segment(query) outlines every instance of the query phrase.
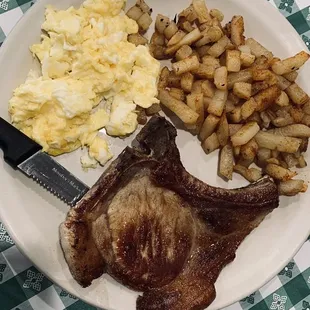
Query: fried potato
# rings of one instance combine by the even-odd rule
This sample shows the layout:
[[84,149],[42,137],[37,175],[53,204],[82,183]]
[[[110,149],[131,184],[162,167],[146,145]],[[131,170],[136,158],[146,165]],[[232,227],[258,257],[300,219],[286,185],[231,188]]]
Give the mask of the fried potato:
[[188,106],[199,115],[197,119],[196,124],[191,128],[191,132],[196,135],[197,133],[198,135],[200,131],[205,119],[204,115],[205,113],[203,101],[203,94],[189,94],[191,95],[187,95],[186,100]]
[[192,48],[188,45],[184,45],[177,51],[175,56],[177,61],[183,60],[191,56],[193,52]]
[[210,45],[206,45],[198,48],[196,48],[196,52],[198,53],[200,57],[206,56],[208,53],[208,51],[210,47]]
[[221,149],[219,157],[219,174],[220,176],[226,178],[224,179],[232,180],[234,164],[234,159],[232,146],[229,144],[227,144]]
[[291,84],[292,83],[282,76],[279,76],[277,75],[276,77],[278,81],[277,85],[278,85],[279,88],[283,91],[285,91]]
[[259,148],[257,152],[257,157],[259,162],[265,162],[269,159],[271,158],[271,150],[266,148]]
[[168,48],[174,46],[175,46],[186,36],[186,32],[182,31],[183,30],[178,30],[170,39],[167,44],[167,46]]
[[241,54],[239,50],[226,50],[226,66],[228,71],[231,72],[239,72],[241,69],[241,65],[240,54]]
[[169,69],[167,67],[163,67],[165,68],[162,68],[159,79],[158,85],[158,89],[165,89],[168,85],[168,80],[170,73]]
[[161,109],[160,104],[154,103],[156,104],[154,104],[150,107],[146,109],[146,114],[147,116],[151,116],[161,111]]
[[236,106],[227,116],[230,122],[234,124],[240,123],[242,119],[241,111],[241,107],[240,106]]
[[310,115],[310,100],[308,101],[304,104],[302,108],[303,108],[303,112],[308,115]]
[[229,124],[229,135],[230,137],[234,135],[236,133],[241,129],[243,125],[241,124]]
[[180,23],[179,26],[181,29],[187,32],[190,32],[194,30],[195,29],[189,21],[185,20],[185,21]]
[[179,29],[178,28],[178,27],[175,22],[172,21],[165,29],[163,34],[164,34],[165,37],[169,40],[177,33]]
[[255,139],[258,144],[260,148],[266,148],[272,150],[277,150],[281,152],[293,153],[297,152],[301,144],[302,140],[297,138],[280,136],[281,135],[276,135],[268,132],[260,131],[256,134]]
[[297,173],[289,170],[277,165],[273,164],[269,164],[265,167],[265,171],[268,175],[277,180],[283,181],[284,182],[290,180],[297,175]]
[[245,32],[244,24],[244,20],[242,16],[235,16],[232,18],[231,25],[231,39],[232,43],[236,46],[244,45],[245,43],[244,30]]
[[257,108],[257,104],[253,97],[249,99],[249,100],[244,103],[241,107],[241,117],[243,120],[247,120],[255,111]]
[[281,154],[283,158],[287,165],[287,168],[293,168],[297,166],[299,162],[298,163],[298,159],[292,154],[288,153],[283,153]]
[[303,155],[302,155],[298,157],[298,163],[297,167],[299,168],[303,168],[307,167],[307,161],[306,163],[305,159]]
[[151,16],[147,13],[143,13],[141,17],[137,20],[137,23],[139,27],[142,32],[146,32],[149,28],[153,21]]
[[294,83],[285,89],[285,91],[291,100],[297,105],[302,105],[306,103],[309,99],[309,96],[295,83]]
[[227,99],[228,92],[225,90],[216,90],[211,102],[208,108],[208,113],[214,114],[216,116],[221,116],[224,110]]
[[199,139],[202,141],[206,140],[208,137],[214,133],[218,124],[219,124],[220,118],[211,114],[209,114],[205,120],[201,128],[201,130],[199,135]]
[[247,53],[241,52],[240,57],[241,65],[244,67],[249,67],[254,63],[256,58],[255,57],[255,56],[249,53]]
[[273,85],[265,90],[263,90],[256,95],[254,96],[255,102],[256,100],[257,106],[256,111],[261,112],[269,108],[271,104],[273,104],[277,98],[281,95],[281,91],[278,87],[277,85]]
[[228,75],[227,68],[224,66],[217,68],[214,73],[214,83],[217,89],[224,90],[228,89],[227,88],[227,77]]
[[286,78],[288,81],[292,82],[295,82],[298,76],[298,72],[296,71],[294,71],[283,75],[285,79]]
[[257,181],[262,178],[262,173],[259,169],[253,168],[251,168],[249,169],[241,165],[235,165],[234,167],[234,171],[242,176],[248,181],[252,183],[256,182]]
[[192,23],[194,21],[198,18],[197,12],[195,10],[193,6],[194,5],[191,5],[185,9],[179,14],[179,18],[182,19],[183,17],[188,21]]
[[225,146],[228,142],[229,136],[229,128],[226,116],[226,113],[223,113],[220,119],[219,125],[217,131],[217,135],[219,142],[221,146]]
[[259,147],[255,140],[256,139],[251,139],[249,142],[244,145],[242,145],[240,151],[240,155],[241,155],[243,159],[252,161],[253,162],[258,152]]
[[210,66],[205,64],[200,64],[198,68],[193,72],[198,78],[205,79],[213,79],[214,77],[215,72],[216,68],[214,66]]
[[282,75],[290,73],[295,71],[303,66],[308,59],[309,59],[310,55],[304,51],[302,51],[294,56],[286,59],[282,61],[275,62],[272,66],[272,70],[278,75]]
[[158,97],[162,104],[165,106],[174,113],[186,124],[191,125],[196,124],[197,120],[198,120],[199,114],[194,111],[183,102],[174,98],[170,95],[168,91],[161,89],[160,88]]
[[244,69],[246,70],[241,70],[240,72],[234,73],[230,73],[228,76],[228,89],[232,89],[235,83],[240,82],[250,82],[252,79],[252,73],[250,70]]
[[156,30],[161,34],[164,34],[164,30],[168,27],[170,23],[170,19],[167,17],[161,14],[158,14],[156,18],[155,25]]
[[285,196],[294,196],[301,192],[306,192],[308,187],[307,184],[305,184],[303,180],[287,180],[289,181],[281,182],[280,182],[278,186],[279,194]]
[[194,81],[194,75],[192,73],[188,72],[186,73],[184,73],[181,77],[181,87],[185,92],[190,93],[192,90],[193,85]]
[[176,99],[181,101],[185,101],[185,94],[183,90],[178,88],[170,88],[169,93],[172,97]]
[[138,20],[144,13],[141,8],[135,5],[133,7],[129,8],[129,9],[126,14],[129,18],[134,20],[137,21],[138,21]]
[[211,19],[211,15],[210,17],[209,11],[206,5],[205,0],[193,0],[192,4],[195,11],[198,17],[198,21],[202,24],[210,21]]
[[148,13],[150,16],[152,12],[152,9],[146,4],[144,0],[137,0],[136,5],[137,6],[145,13]]
[[168,78],[167,76],[168,85],[166,86],[171,87],[180,88],[181,86],[181,76],[176,75],[173,71],[171,73],[170,71]]
[[237,82],[236,84],[235,82],[233,89],[233,93],[240,98],[243,99],[249,100],[251,96],[252,92],[252,85],[249,83],[241,82]]
[[212,135],[207,138],[207,139],[202,142],[202,147],[206,154],[209,154],[217,149],[219,149],[220,145],[216,133],[213,133]]
[[258,42],[252,38],[248,38],[245,43],[246,45],[250,47],[251,51],[252,54],[256,56],[255,57],[265,56],[266,57],[270,60],[274,57],[273,56],[272,52],[268,51],[265,47]]
[[259,132],[260,128],[256,122],[250,122],[246,124],[238,131],[238,132],[231,137],[231,141],[234,147],[235,146],[241,146],[246,144]]
[[211,81],[207,80],[206,80],[201,83],[201,90],[205,97],[208,97],[213,98],[213,97],[215,93],[215,89],[214,85]]
[[308,126],[301,124],[293,124],[288,126],[280,128],[269,130],[268,132],[272,133],[276,135],[291,137],[300,138],[310,138],[310,129]]
[[220,27],[216,26],[208,26],[200,33],[202,34],[202,38],[195,43],[196,48],[197,47],[201,47],[210,43],[213,43],[218,41],[223,35],[223,33]]
[[160,46],[164,47],[165,45],[165,37],[164,35],[159,33],[160,32],[155,31],[152,36],[150,42],[150,44],[156,46],[154,47]]
[[214,57],[218,57],[225,52],[226,48],[230,42],[230,40],[227,36],[223,36],[223,37],[219,39],[219,41],[214,44],[209,48],[208,53],[210,55]]
[[136,46],[143,45],[147,44],[148,42],[148,40],[140,34],[138,33],[134,34],[132,34],[128,35],[128,42],[129,42],[136,45]]
[[290,105],[290,101],[288,95],[283,91],[281,91],[281,93],[279,97],[275,100],[275,103],[281,107],[289,106]]
[[181,60],[172,64],[172,68],[176,75],[181,75],[187,72],[189,72],[194,71],[198,69],[200,65],[199,61],[196,56],[192,56],[182,60]]
[[210,15],[215,18],[220,22],[222,22],[224,19],[224,15],[220,10],[216,9],[211,9],[210,11]]

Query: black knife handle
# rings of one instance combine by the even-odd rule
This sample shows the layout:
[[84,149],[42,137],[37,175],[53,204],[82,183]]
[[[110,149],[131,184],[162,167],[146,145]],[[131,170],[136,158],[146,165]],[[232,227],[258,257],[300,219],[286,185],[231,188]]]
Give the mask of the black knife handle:
[[20,164],[33,155],[43,148],[42,147],[24,134],[9,123],[0,117],[0,149],[2,149],[4,153],[4,158],[6,162],[16,169],[18,166]]

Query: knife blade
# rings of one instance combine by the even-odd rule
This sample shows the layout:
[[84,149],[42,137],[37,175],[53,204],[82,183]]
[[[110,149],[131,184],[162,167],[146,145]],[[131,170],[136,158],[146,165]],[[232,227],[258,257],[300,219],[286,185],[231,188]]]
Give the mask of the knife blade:
[[70,206],[74,206],[86,193],[90,188],[77,178],[47,154],[42,151],[42,147],[5,120],[0,117],[0,147],[3,151],[4,155],[4,159],[9,165],[15,169],[18,169],[41,185],[43,187],[59,198]]

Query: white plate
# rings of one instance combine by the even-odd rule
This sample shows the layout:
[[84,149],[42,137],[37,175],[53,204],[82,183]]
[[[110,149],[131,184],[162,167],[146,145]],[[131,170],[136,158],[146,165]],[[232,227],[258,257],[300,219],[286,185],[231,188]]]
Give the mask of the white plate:
[[[53,281],[74,295],[93,305],[112,310],[135,310],[135,301],[137,294],[123,287],[107,276],[102,277],[94,282],[90,288],[83,289],[72,279],[65,262],[58,241],[58,226],[64,219],[69,208],[18,172],[14,171],[0,159],[0,182],[1,186],[0,205],[0,216],[19,249],[42,271]],[[258,289],[279,272],[294,255],[310,233],[309,218],[310,212],[308,203],[310,192],[294,198],[281,198],[281,206],[270,215],[265,220],[242,244],[238,250],[236,260],[222,272],[216,284],[217,298],[209,309],[219,309],[239,300]],[[0,60],[1,73],[0,78],[0,115],[8,120],[7,104],[12,94],[12,90],[25,80],[28,71],[36,65],[28,49],[30,45],[40,40],[40,27],[44,17],[45,4],[52,4],[59,8],[66,8],[72,5],[80,5],[82,0],[39,0],[17,25],[1,49]],[[225,14],[227,20],[237,13],[245,17],[247,37],[253,36],[280,57],[287,57],[305,48],[297,33],[281,15],[265,0],[228,0],[222,1],[208,0],[209,8],[220,8]],[[205,156],[197,140],[187,133],[179,132],[178,143],[185,166],[192,174],[213,185],[227,187],[228,185],[216,176],[217,154]],[[91,186],[102,172],[103,168],[87,173],[83,172],[79,164],[79,152],[59,158],[60,162],[77,176]],[[160,12],[172,16],[188,5],[189,0],[147,0],[154,9],[154,15]],[[299,79],[300,84],[310,93],[310,85],[305,84],[310,65],[302,70]],[[116,156],[126,144],[118,139],[111,139]],[[230,187],[238,187],[246,183],[236,176]],[[309,179],[309,169],[305,169],[303,175]]]

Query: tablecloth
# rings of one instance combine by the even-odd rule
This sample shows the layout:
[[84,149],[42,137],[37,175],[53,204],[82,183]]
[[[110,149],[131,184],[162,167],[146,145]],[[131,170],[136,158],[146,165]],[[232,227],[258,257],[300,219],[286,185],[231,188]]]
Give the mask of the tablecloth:
[[[21,254],[5,229],[4,225],[0,221],[0,310],[77,310],[91,310],[96,308],[86,304],[68,293],[50,281],[32,265],[30,261]],[[291,309],[302,310],[310,310],[310,237],[291,262],[272,280],[259,290],[237,303],[225,308],[225,310],[287,310]],[[310,0],[267,0],[283,14],[294,27],[310,50]],[[35,1],[25,0],[0,0],[0,46],[16,23],[29,8],[33,5]],[[243,0],[252,2],[256,0]]]

